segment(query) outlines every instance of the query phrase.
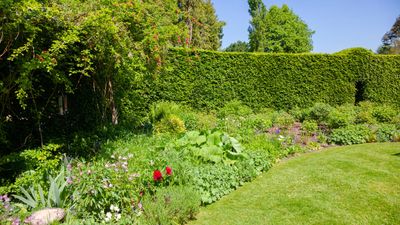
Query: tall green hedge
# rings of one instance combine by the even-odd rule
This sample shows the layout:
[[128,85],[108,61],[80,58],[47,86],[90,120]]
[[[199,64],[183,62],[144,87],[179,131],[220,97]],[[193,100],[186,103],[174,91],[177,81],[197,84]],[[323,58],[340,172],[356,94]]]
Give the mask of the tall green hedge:
[[368,62],[365,66],[365,70],[363,70],[364,74],[360,74],[360,81],[364,86],[364,91],[363,96],[364,100],[369,100],[373,102],[384,103],[392,104],[400,106],[400,56],[388,55],[384,56],[380,55],[368,57]]
[[123,88],[124,97],[122,114],[130,113],[128,117],[144,115],[151,104],[156,101],[165,100],[179,102],[200,109],[214,109],[222,106],[230,100],[240,100],[245,104],[256,109],[264,108],[287,109],[295,107],[310,107],[316,102],[320,102],[337,105],[359,101],[368,100],[376,102],[400,104],[400,56],[379,56],[371,54],[360,54],[356,51],[344,54],[270,54],[260,53],[236,53],[178,49],[171,49],[164,63],[164,69],[156,75],[150,76],[140,82],[139,86]]
[[188,52],[184,50],[172,50],[168,64],[171,68],[161,75],[156,81],[157,93],[162,99],[172,100],[187,103],[198,108],[215,108],[223,105],[230,100],[237,99],[254,108],[261,108],[266,107],[287,109],[295,106],[304,107],[310,106],[315,102],[324,102],[334,105],[346,103],[355,101],[355,82],[357,78],[351,69],[349,58],[345,56],[335,56],[324,54],[261,54],[239,53],[226,53],[202,51],[196,51]]

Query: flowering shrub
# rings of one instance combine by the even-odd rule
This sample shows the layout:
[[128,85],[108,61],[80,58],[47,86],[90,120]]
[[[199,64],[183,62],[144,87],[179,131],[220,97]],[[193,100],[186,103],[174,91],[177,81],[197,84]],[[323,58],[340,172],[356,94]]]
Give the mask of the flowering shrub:
[[[134,211],[137,207],[141,194],[146,187],[143,181],[143,174],[129,171],[129,161],[133,155],[123,156],[112,155],[111,161],[100,161],[92,163],[88,163],[83,161],[76,161],[72,166],[72,175],[70,183],[74,190],[72,197],[75,205],[74,210],[78,217],[91,217],[108,222],[119,220],[121,216],[136,216],[137,213]],[[115,208],[115,203],[118,203],[120,208]],[[110,213],[114,215],[110,217]]]

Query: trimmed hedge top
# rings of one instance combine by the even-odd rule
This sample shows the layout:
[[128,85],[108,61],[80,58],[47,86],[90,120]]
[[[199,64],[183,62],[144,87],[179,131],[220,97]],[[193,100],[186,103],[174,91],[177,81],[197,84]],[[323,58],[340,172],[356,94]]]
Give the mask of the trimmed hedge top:
[[152,84],[154,98],[159,99],[175,101],[191,105],[196,108],[204,108],[211,109],[223,106],[228,100],[238,100],[256,109],[265,107],[281,109],[289,109],[295,107],[310,107],[316,102],[321,102],[336,105],[347,103],[355,103],[357,94],[364,98],[356,100],[368,100],[386,103],[400,103],[400,56],[381,56],[362,54],[279,54],[257,53],[239,53],[204,51],[190,51],[183,49],[172,49],[169,54],[167,68]]

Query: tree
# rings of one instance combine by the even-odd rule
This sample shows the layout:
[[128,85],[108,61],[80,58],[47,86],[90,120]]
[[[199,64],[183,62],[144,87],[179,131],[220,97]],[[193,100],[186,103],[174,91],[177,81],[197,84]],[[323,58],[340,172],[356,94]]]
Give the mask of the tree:
[[238,42],[235,42],[231,44],[223,50],[226,52],[248,52],[250,47],[248,46],[250,45],[246,42],[240,41],[236,41]]
[[219,21],[212,3],[211,0],[179,0],[178,4],[183,13],[182,21],[184,21],[187,27],[188,33],[186,38],[185,36],[185,41],[187,46],[199,48],[203,49],[216,50],[220,47],[223,34],[222,32],[222,28],[226,23]]
[[378,48],[377,52],[380,54],[400,54],[400,15],[396,20],[391,29],[387,32],[385,34],[382,38],[382,42],[383,44]]
[[306,52],[310,52],[312,49],[312,35],[315,31],[310,30],[307,24],[298,16],[285,4],[280,8],[277,6],[273,6],[268,10],[266,10],[265,6],[261,0],[249,0],[250,14],[252,16],[251,25],[249,29],[250,49],[252,51],[277,52],[297,53]]
[[267,41],[266,38],[266,32],[265,19],[267,12],[267,10],[265,6],[262,1],[263,0],[250,0],[248,1],[249,7],[249,12],[252,18],[250,22],[250,26],[248,30],[249,32],[249,39],[250,51],[258,52],[262,52],[265,51],[266,47],[265,45]]

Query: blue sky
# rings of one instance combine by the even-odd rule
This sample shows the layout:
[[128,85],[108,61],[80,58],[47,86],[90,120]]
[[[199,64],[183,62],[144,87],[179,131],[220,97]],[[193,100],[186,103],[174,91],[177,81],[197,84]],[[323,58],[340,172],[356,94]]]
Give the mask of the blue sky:
[[[381,43],[381,39],[385,32],[387,32],[395,22],[396,17],[400,15],[400,0],[263,0],[268,9],[272,5],[279,5],[286,4],[298,15],[302,18],[315,33],[312,38],[314,48],[313,52],[333,53],[349,47],[363,47],[375,51]],[[248,13],[248,7],[247,0],[212,0],[219,19],[224,21],[228,24],[224,28],[224,35],[222,43],[223,48],[238,40],[247,41],[250,17]]]

